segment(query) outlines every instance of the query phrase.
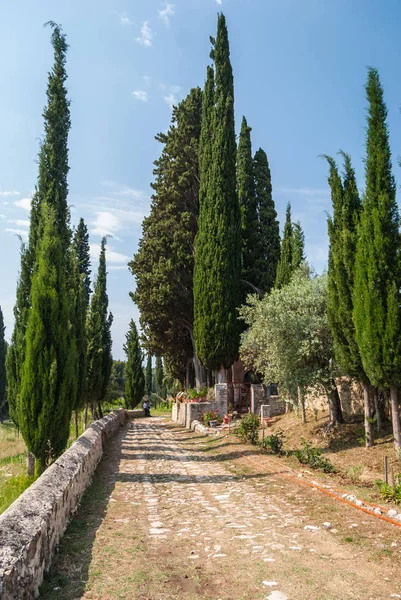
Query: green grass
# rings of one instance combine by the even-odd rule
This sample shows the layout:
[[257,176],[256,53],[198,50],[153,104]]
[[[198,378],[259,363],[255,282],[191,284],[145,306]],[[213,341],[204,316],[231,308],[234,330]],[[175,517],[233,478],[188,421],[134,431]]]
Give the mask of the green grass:
[[10,478],[1,486],[0,495],[0,514],[4,512],[34,481],[35,478],[29,477],[25,474],[20,474]]

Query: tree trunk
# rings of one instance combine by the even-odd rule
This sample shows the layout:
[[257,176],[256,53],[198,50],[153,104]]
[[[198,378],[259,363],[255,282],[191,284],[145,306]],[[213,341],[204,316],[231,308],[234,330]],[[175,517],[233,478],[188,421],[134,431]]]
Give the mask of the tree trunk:
[[27,453],[26,460],[26,464],[28,477],[34,477],[35,473],[35,457],[32,453],[28,451]]
[[371,420],[371,404],[370,399],[372,387],[369,383],[363,382],[364,409],[364,417],[365,439],[365,443],[366,447],[370,447],[374,445],[373,436],[373,428]]
[[330,417],[329,427],[332,427],[336,422],[341,424],[345,423],[342,410],[340,397],[334,379],[332,381],[332,386],[327,393],[329,407]]
[[401,434],[400,419],[398,401],[398,388],[395,386],[391,386],[390,389],[391,411],[393,431],[395,448],[397,457],[399,460],[401,457]]
[[88,414],[89,403],[87,401],[86,403],[84,417],[84,430],[88,429],[87,428]]
[[97,404],[98,410],[99,419],[102,419],[103,417],[103,413],[101,405],[101,404],[100,400]]
[[376,427],[378,433],[382,430],[382,417],[380,407],[380,400],[379,395],[380,393],[379,388],[376,387],[374,391],[374,401],[376,420]]
[[227,383],[227,371],[222,365],[220,368],[215,370],[215,379],[216,383]]
[[302,421],[304,424],[307,423],[306,415],[305,398],[305,394],[300,390],[302,389],[298,388],[298,395],[299,403],[301,407],[301,411]]

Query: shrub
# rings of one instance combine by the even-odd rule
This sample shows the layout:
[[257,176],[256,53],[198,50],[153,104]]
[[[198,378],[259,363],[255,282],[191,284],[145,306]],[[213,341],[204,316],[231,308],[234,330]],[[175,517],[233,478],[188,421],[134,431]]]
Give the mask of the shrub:
[[279,454],[281,453],[285,438],[284,433],[280,428],[276,433],[268,436],[264,440],[262,446],[263,448],[268,449],[275,454]]
[[298,460],[302,464],[307,464],[315,469],[322,469],[326,473],[334,472],[335,469],[330,460],[324,457],[321,450],[317,448],[313,448],[312,444],[309,440],[302,439],[302,450],[295,450],[294,454]]
[[361,475],[364,469],[364,465],[354,465],[356,466],[351,466],[347,471],[347,475],[350,480],[354,482],[360,481],[359,480]]
[[241,420],[236,432],[244,441],[254,445],[256,445],[258,441],[258,431],[260,423],[260,420],[258,416],[254,414],[246,414]]
[[397,504],[401,503],[401,473],[395,477],[395,483],[394,487],[382,480],[375,481],[375,485],[383,499],[388,502],[393,502]]

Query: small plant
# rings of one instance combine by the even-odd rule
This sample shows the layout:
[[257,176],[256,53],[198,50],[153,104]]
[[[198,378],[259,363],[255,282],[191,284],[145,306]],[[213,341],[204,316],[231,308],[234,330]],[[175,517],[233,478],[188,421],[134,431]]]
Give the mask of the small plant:
[[239,436],[246,442],[251,444],[256,445],[258,441],[258,431],[260,424],[260,420],[258,416],[250,413],[246,415],[242,418],[238,427],[236,431]]
[[276,433],[268,436],[264,440],[262,446],[264,449],[268,449],[275,454],[280,454],[282,450],[285,438],[284,433],[280,428]]
[[347,471],[347,476],[351,481],[356,482],[360,480],[360,477],[364,469],[364,465],[355,465],[350,467]]
[[393,502],[397,504],[401,504],[401,473],[395,476],[394,487],[382,480],[375,481],[375,485],[383,499],[388,502]]
[[203,413],[202,418],[203,422],[206,426],[210,426],[210,421],[216,421],[218,425],[222,423],[223,422],[223,418],[219,415],[218,410],[217,410],[213,412],[211,411],[207,411]]
[[324,457],[321,450],[317,448],[313,448],[313,446],[311,442],[305,439],[301,440],[302,450],[295,450],[294,454],[298,460],[302,464],[307,464],[315,469],[322,469],[326,473],[334,472],[336,470],[330,460]]
[[204,397],[206,396],[208,392],[208,388],[204,387],[205,388],[200,388],[199,392],[195,389],[189,389],[187,393],[190,400],[191,399],[192,400]]

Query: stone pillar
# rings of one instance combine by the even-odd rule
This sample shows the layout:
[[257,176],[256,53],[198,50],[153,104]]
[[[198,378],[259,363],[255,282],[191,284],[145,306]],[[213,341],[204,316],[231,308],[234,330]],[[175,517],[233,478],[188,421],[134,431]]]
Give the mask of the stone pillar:
[[265,403],[265,391],[263,385],[259,384],[251,384],[251,413],[255,414],[260,415],[260,409],[261,405]]
[[232,384],[222,383],[216,383],[215,386],[215,399],[216,409],[219,413],[219,415],[223,416],[228,413],[228,408],[229,386],[232,391]]

